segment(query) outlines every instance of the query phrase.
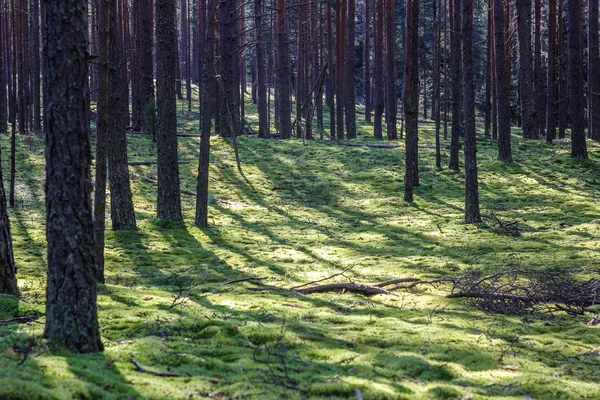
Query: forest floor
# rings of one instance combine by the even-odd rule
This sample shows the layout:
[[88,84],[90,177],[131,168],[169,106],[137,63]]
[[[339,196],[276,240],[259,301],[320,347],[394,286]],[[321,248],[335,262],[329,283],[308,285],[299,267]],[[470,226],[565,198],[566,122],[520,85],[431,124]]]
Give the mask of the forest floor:
[[[302,295],[288,291],[248,291],[255,286],[250,280],[227,285],[232,280],[255,277],[262,286],[293,287],[350,269],[332,281],[374,283],[400,277],[437,278],[477,270],[487,273],[513,268],[572,269],[591,275],[600,267],[600,146],[588,142],[591,160],[571,160],[568,139],[551,145],[521,139],[517,130],[513,135],[514,164],[496,162],[496,144],[480,137],[478,158],[482,214],[518,222],[522,235],[516,238],[497,231],[489,221],[474,225],[463,224],[463,174],[434,168],[434,149],[420,149],[421,184],[411,205],[403,202],[403,147],[389,149],[340,146],[328,141],[262,140],[250,137],[238,138],[243,174],[237,171],[231,141],[213,137],[211,158],[209,228],[194,227],[195,197],[182,193],[184,224],[156,220],[156,187],[146,179],[156,179],[156,165],[130,167],[139,231],[106,233],[106,284],[99,287],[99,320],[106,350],[103,354],[83,355],[49,351],[42,337],[45,294],[44,167],[42,137],[18,137],[16,206],[9,211],[22,300],[0,297],[0,321],[19,316],[40,316],[39,322],[0,324],[0,399],[31,399],[356,398],[357,388],[366,399],[485,399],[565,399],[600,398],[600,327],[585,324],[594,315],[572,316],[561,314],[498,315],[482,312],[463,300],[445,298],[447,287],[419,287],[392,295],[364,296],[346,293]],[[179,138],[181,187],[194,192],[199,139]],[[155,160],[155,148],[149,136],[128,134],[130,161]],[[180,131],[197,131],[197,113],[180,112]],[[372,125],[359,122],[359,143],[372,142]],[[420,145],[433,145],[433,126],[426,124],[420,132]],[[2,137],[4,176],[8,177],[8,139]],[[132,359],[148,371],[174,373],[182,377],[157,376],[138,370]],[[447,166],[448,150],[443,150],[443,163]]]

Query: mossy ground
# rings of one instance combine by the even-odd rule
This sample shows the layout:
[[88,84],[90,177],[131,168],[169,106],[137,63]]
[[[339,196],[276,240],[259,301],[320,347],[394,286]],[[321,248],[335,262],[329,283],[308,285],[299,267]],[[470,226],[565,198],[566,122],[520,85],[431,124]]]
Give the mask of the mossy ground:
[[[585,325],[586,317],[530,315],[526,317],[485,314],[460,301],[444,299],[444,289],[424,288],[393,296],[364,297],[350,294],[297,295],[286,292],[250,292],[248,283],[224,285],[227,280],[259,276],[264,284],[287,287],[322,278],[353,266],[345,275],[359,282],[373,283],[396,277],[439,277],[477,268],[486,273],[514,267],[595,270],[599,265],[600,235],[600,146],[590,143],[590,161],[570,160],[568,142],[551,145],[522,139],[513,132],[514,164],[497,162],[494,141],[479,139],[480,192],[483,214],[494,213],[504,220],[522,219],[523,236],[515,238],[499,234],[485,224],[463,224],[463,175],[434,168],[434,149],[420,149],[421,185],[412,204],[403,203],[403,148],[387,149],[342,147],[326,141],[268,140],[240,137],[239,144],[244,176],[237,171],[230,140],[212,138],[210,227],[202,230],[193,226],[195,198],[182,194],[185,223],[173,223],[155,219],[156,187],[141,178],[156,176],[156,167],[130,167],[139,231],[106,233],[106,284],[99,287],[99,318],[106,350],[103,354],[85,355],[45,351],[41,324],[0,325],[0,399],[181,399],[210,397],[245,398],[353,398],[358,387],[366,398],[496,398],[576,399],[600,397],[600,328]],[[43,193],[43,139],[18,137],[17,203],[10,213],[22,301],[0,296],[0,320],[16,315],[44,314],[45,256]],[[180,137],[181,178],[183,187],[194,191],[199,140]],[[128,135],[130,160],[152,160],[155,156],[154,144],[146,135]],[[133,356],[147,369],[189,375],[182,378],[157,377],[134,370]],[[180,112],[180,130],[197,131],[197,113]],[[23,364],[9,349],[29,345],[35,347]],[[424,123],[420,135],[421,145],[433,144],[433,127]],[[359,123],[359,142],[371,141],[372,125]],[[256,123],[253,106],[248,104],[249,122]],[[508,364],[520,367],[515,372],[502,368]],[[2,138],[5,156],[8,141]]]

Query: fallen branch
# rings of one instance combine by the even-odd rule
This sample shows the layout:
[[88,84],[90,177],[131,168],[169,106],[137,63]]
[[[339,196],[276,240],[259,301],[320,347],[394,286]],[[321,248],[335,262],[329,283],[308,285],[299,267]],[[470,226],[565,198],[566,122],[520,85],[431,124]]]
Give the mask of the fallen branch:
[[[181,194],[185,194],[193,196],[197,196],[196,192],[184,189],[180,189]],[[158,182],[155,180],[147,177],[143,177],[144,180],[155,185],[158,185]]]
[[146,373],[156,376],[163,377],[186,377],[186,375],[179,374],[168,372],[161,372],[148,370],[143,367],[134,357],[131,361],[139,372]]
[[345,268],[342,272],[334,274],[328,277],[321,279],[309,282],[305,284],[293,287],[292,289],[295,290],[311,285],[325,281],[344,274],[346,272],[352,269],[354,267]]
[[395,295],[395,294],[387,290],[374,286],[350,283],[334,283],[332,284],[319,285],[301,289],[291,289],[297,292],[303,294],[323,293],[330,292],[346,292],[362,294],[362,295],[369,296],[380,294],[391,295]]
[[39,323],[43,323],[39,321],[37,317],[29,316],[23,316],[21,317],[15,317],[11,319],[5,320],[0,320],[0,324],[21,323],[27,323],[34,322]]
[[417,278],[401,278],[397,279],[394,279],[382,282],[374,286],[382,288],[388,286],[394,285],[398,283],[414,282],[419,281],[421,280]]

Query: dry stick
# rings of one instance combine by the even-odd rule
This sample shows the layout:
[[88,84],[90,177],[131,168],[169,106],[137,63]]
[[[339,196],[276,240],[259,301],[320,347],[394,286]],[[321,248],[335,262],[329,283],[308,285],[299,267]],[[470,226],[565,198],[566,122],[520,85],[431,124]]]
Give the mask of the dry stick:
[[381,288],[399,283],[403,283],[420,281],[420,279],[416,278],[401,278],[397,279],[394,279],[382,282],[374,286]]
[[352,269],[354,267],[349,267],[338,273],[332,275],[328,277],[313,281],[307,283],[302,285],[297,286],[290,288],[293,290],[299,289],[313,284],[325,281],[344,274],[346,272]]
[[136,366],[137,371],[144,373],[147,373],[155,376],[166,377],[186,377],[186,375],[179,374],[167,372],[160,372],[148,370],[143,367],[135,358],[132,358],[131,362]]
[[455,279],[451,278],[438,278],[440,279],[426,280],[418,280],[413,282],[413,283],[406,285],[397,285],[387,290],[392,291],[403,289],[410,289],[418,285],[423,284],[447,283],[455,283]]

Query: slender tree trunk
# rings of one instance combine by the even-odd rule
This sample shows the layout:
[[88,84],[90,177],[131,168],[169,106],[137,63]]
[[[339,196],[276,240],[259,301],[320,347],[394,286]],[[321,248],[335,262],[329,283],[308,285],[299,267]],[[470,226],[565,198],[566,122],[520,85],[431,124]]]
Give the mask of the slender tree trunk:
[[36,132],[41,132],[41,107],[40,84],[40,29],[39,0],[31,0],[31,16],[32,20],[31,27],[31,41],[30,45],[31,51],[31,75],[32,97],[32,117],[33,119],[32,130]]
[[486,78],[485,85],[486,83],[484,109],[485,113],[484,134],[486,138],[491,137],[492,109],[491,101],[493,73],[492,67],[493,29],[493,25],[491,5],[491,0],[488,0],[488,26],[487,33],[486,56]]
[[[212,110],[215,103],[215,72],[214,68],[215,60],[215,45],[217,30],[217,12],[218,0],[208,0],[207,18],[208,24],[205,29],[204,52],[203,87],[204,89],[201,94],[201,113],[200,128],[201,132],[197,187],[195,225],[199,227],[208,227],[208,201],[209,167],[210,141]],[[255,5],[261,1],[256,0]]]
[[275,31],[276,33],[276,46],[277,50],[276,65],[276,89],[278,93],[277,100],[280,112],[279,119],[279,123],[280,137],[286,139],[291,137],[291,110],[290,89],[291,85],[290,80],[290,61],[288,37],[287,8],[287,0],[277,0]]
[[108,42],[109,32],[109,0],[97,0],[96,5],[98,17],[96,30],[97,34],[98,61],[97,74],[98,90],[96,144],[94,203],[94,230],[95,242],[96,274],[98,282],[104,283],[104,262],[105,232],[106,198],[107,166],[107,151],[108,129],[110,114],[109,103],[109,88],[108,84],[109,78]]
[[267,79],[265,57],[265,43],[263,23],[263,7],[262,0],[254,0],[255,10],[256,50],[256,58],[257,90],[256,88],[258,105],[259,127],[258,137],[265,138],[269,137],[268,130],[267,99]]
[[535,0],[535,16],[534,39],[535,57],[534,61],[535,65],[535,93],[536,127],[538,131],[536,134],[536,138],[541,137],[545,137],[545,103],[546,99],[545,84],[545,78],[547,75],[544,70],[542,63],[542,38],[541,34],[542,14],[542,0]]
[[365,12],[363,26],[363,35],[364,39],[363,50],[363,86],[365,110],[365,121],[371,122],[372,118],[371,87],[371,73],[370,52],[372,16],[372,0],[365,0]]
[[472,223],[480,222],[481,218],[479,204],[477,157],[475,111],[475,95],[473,43],[473,6],[474,0],[462,0],[462,19],[463,23],[462,30],[462,48],[463,94],[465,127],[464,136],[465,144],[464,155],[465,159],[464,163],[465,167],[465,223]]
[[329,0],[327,3],[327,38],[328,60],[328,68],[329,72],[328,77],[328,94],[327,98],[330,117],[330,137],[332,141],[336,138],[335,131],[336,124],[335,115],[335,72],[334,57],[333,34],[333,15],[332,2],[335,0]]
[[585,98],[583,72],[583,24],[584,18],[583,13],[584,7],[583,0],[570,0],[568,12],[568,70],[570,103],[569,101],[571,125],[571,156],[574,158],[588,158],[585,131],[585,119],[584,115],[585,105]]
[[386,94],[387,94],[387,132],[388,140],[397,140],[397,102],[396,85],[395,62],[395,43],[394,0],[387,0],[385,17],[386,21],[386,57],[387,55],[386,64],[388,82]]
[[8,116],[7,112],[8,108],[7,87],[8,76],[7,71],[6,64],[5,50],[8,50],[8,46],[5,46],[4,36],[5,34],[5,27],[7,23],[5,20],[5,13],[4,0],[0,0],[0,134],[8,133]]
[[119,31],[117,13],[117,4],[116,0],[110,0],[109,32],[108,45],[109,60],[108,86],[110,90],[108,101],[109,116],[108,123],[107,149],[108,161],[108,171],[110,187],[112,229],[116,231],[123,230],[136,230],[136,223],[129,178],[127,155],[127,143],[123,124],[124,118],[122,110],[125,100],[122,96],[122,48],[121,35]]
[[589,128],[590,134],[590,138],[597,142],[600,142],[600,78],[599,74],[600,68],[600,61],[599,38],[598,32],[599,26],[599,14],[598,9],[599,7],[598,0],[589,0],[589,37],[588,42],[589,50],[588,54],[589,58],[588,65],[588,80],[589,92],[588,96],[590,100],[590,106],[588,111],[590,118],[590,123]]
[[[140,69],[140,99],[141,127],[144,132],[151,134],[154,139],[155,136],[155,123],[156,117],[155,112],[154,89],[153,78],[154,74],[153,43],[153,27],[151,15],[151,0],[137,0],[138,4],[138,41],[139,46],[138,51],[138,57]],[[171,48],[174,45],[170,44]]]
[[[0,293],[14,295],[19,295],[16,277],[17,268],[14,261],[12,239],[4,187],[1,163],[0,161]],[[2,6],[0,3],[0,10],[2,10]],[[1,33],[0,35],[0,41],[2,40]]]
[[516,0],[518,26],[519,48],[519,77],[522,111],[522,127],[523,137],[531,139],[537,138],[539,130],[536,123],[536,119],[534,95],[531,46],[531,17],[532,7],[531,0]]
[[440,137],[441,117],[440,97],[441,67],[441,13],[438,6],[441,3],[440,0],[433,0],[434,38],[434,50],[433,65],[434,69],[433,74],[433,105],[435,124],[435,136],[436,158],[436,168],[442,169],[441,160]]
[[346,37],[346,1],[336,1],[336,8],[336,77],[336,118],[337,124],[336,137],[339,141],[344,139],[344,103],[345,83],[344,76]]
[[564,37],[565,37],[566,30],[564,20],[564,0],[558,0],[559,4],[558,13],[559,28],[558,29],[558,56],[559,62],[558,69],[558,86],[559,90],[558,99],[558,122],[559,130],[558,135],[559,139],[565,138],[569,112],[569,103],[567,83],[567,63]]
[[406,32],[404,90],[403,94],[404,110],[406,125],[405,150],[405,185],[404,200],[408,202],[413,202],[413,188],[419,184],[418,179],[418,100],[419,75],[418,77],[419,49],[418,29],[419,23],[419,0],[407,0],[406,7]]
[[91,151],[89,140],[88,83],[87,2],[83,0],[57,0],[45,2],[44,86],[44,126],[46,133],[46,228],[48,265],[46,299],[46,320],[44,336],[52,342],[76,352],[89,353],[103,350],[97,319],[94,247],[94,236],[91,201],[91,177],[90,173]]
[[347,138],[352,139],[356,138],[356,119],[355,70],[355,29],[356,7],[355,0],[348,0],[347,21],[347,37],[346,41],[345,74],[346,78],[345,89],[345,108],[346,126]]
[[157,120],[156,137],[157,141],[158,183],[157,217],[177,221],[182,220],[180,192],[180,184],[177,151],[177,132],[175,79],[176,56],[173,44],[175,40],[175,3],[171,0],[156,0],[157,64]]
[[558,106],[558,97],[557,72],[558,68],[557,45],[557,4],[556,0],[549,0],[549,25],[548,68],[547,87],[546,138],[546,142],[551,143],[556,137]]
[[375,16],[375,22],[374,26],[375,30],[374,51],[374,131],[374,137],[377,139],[383,139],[383,122],[384,100],[384,88],[383,69],[384,59],[383,55],[384,23],[384,0],[376,1],[377,9],[374,10]]
[[507,162],[512,162],[510,122],[510,86],[506,70],[506,51],[505,47],[506,41],[506,33],[504,27],[504,6],[502,0],[493,0],[494,4],[494,25],[495,47],[495,64],[497,95],[498,140],[498,146],[499,152],[498,159]]
[[461,18],[461,0],[452,0],[452,6],[450,10],[451,23],[452,27],[451,34],[451,59],[452,89],[452,121],[451,134],[450,155],[449,168],[456,171],[459,171],[459,154],[460,146],[461,126],[462,99],[461,86],[461,70],[462,58],[460,33],[462,29]]

